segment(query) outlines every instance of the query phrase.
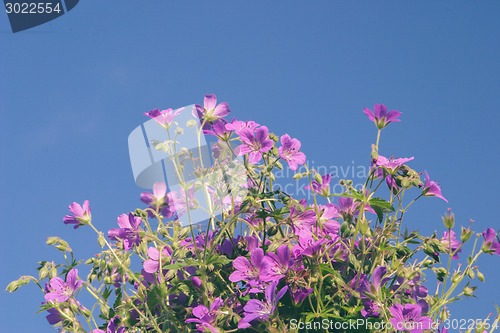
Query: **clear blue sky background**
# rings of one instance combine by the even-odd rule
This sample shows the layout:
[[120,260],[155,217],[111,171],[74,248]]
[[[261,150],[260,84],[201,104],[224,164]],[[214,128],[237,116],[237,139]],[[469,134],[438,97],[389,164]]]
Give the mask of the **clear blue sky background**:
[[[2,226],[0,287],[24,274],[33,274],[37,261],[50,258],[62,259],[57,251],[44,244],[47,236],[59,235],[70,243],[79,258],[90,257],[99,250],[92,230],[84,228],[75,231],[61,222],[70,202],[90,200],[95,223],[104,231],[116,226],[116,216],[140,206],[140,190],[134,183],[128,156],[127,135],[146,119],[142,113],[153,108],[177,107],[201,102],[205,93],[215,93],[221,101],[228,102],[236,119],[254,120],[269,127],[273,132],[299,138],[306,156],[317,165],[334,166],[366,165],[377,132],[361,111],[379,102],[403,112],[402,122],[385,129],[381,141],[381,154],[416,158],[410,165],[420,171],[427,169],[433,179],[439,180],[449,204],[435,198],[419,201],[407,215],[409,227],[428,234],[437,228],[442,235],[441,216],[449,206],[455,210],[457,223],[466,225],[474,218],[473,228],[482,231],[489,226],[499,229],[498,215],[500,90],[500,1],[326,1],[193,1],[81,1],[71,12],[47,24],[21,33],[11,34],[6,13],[0,13],[1,152],[0,173]],[[0,297],[0,332],[53,332],[43,314],[33,315],[44,297],[33,284],[9,295],[3,291]],[[454,318],[485,318],[500,299],[500,257],[485,256],[480,262],[487,284],[478,283],[478,297],[453,306]]]

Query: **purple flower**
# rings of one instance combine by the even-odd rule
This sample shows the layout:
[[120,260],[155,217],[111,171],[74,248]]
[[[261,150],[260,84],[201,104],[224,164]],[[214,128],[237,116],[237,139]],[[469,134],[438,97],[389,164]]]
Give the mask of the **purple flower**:
[[[211,94],[207,94],[204,99],[204,106],[199,105],[195,105],[192,112],[194,117],[199,118],[202,124],[204,120],[206,125],[210,125],[206,123],[212,122],[229,114],[231,110],[228,106],[228,103],[224,102],[217,105],[217,99],[215,95]],[[208,130],[210,126],[204,126],[203,130]]]
[[[314,191],[319,194],[323,196],[328,196],[330,193],[330,182],[332,177],[329,173],[325,175],[321,176],[322,181],[320,183],[314,180],[312,182],[312,186]],[[308,184],[306,187],[305,185],[305,189],[311,190],[311,188]]]
[[217,311],[222,304],[223,304],[223,300],[220,298],[216,298],[210,307],[210,310],[203,305],[199,305],[193,308],[192,314],[197,318],[190,318],[185,321],[186,323],[193,322],[198,323],[196,326],[200,332],[205,332],[207,328],[211,333],[216,333],[221,331],[213,326],[217,318]]
[[276,254],[271,252],[267,252],[263,260],[267,262],[266,269],[261,271],[261,275],[260,279],[263,281],[273,281],[278,282],[281,278],[285,276],[290,267],[294,265],[294,260],[290,258],[290,250],[287,244],[281,246],[276,250]]
[[84,200],[83,207],[79,204],[75,202],[69,206],[70,212],[74,215],[66,215],[63,219],[64,224],[75,224],[74,230],[83,225],[89,224],[91,221],[91,211],[89,205],[89,200]]
[[308,237],[303,237],[299,235],[299,244],[294,245],[292,249],[292,253],[295,260],[299,261],[301,258],[301,256],[306,256],[311,257],[319,252],[322,245],[328,241],[324,238],[319,238],[318,240],[314,240],[310,234]]
[[489,253],[494,253],[498,255],[500,255],[500,244],[499,242],[495,240],[496,234],[495,230],[491,228],[487,228],[487,230],[482,233],[484,239],[483,250],[484,252]]
[[[140,196],[140,200],[146,204],[150,205],[151,209],[156,211],[161,210],[161,214],[166,218],[173,216],[174,212],[168,197],[166,194],[167,188],[166,184],[163,182],[155,182],[153,186],[153,193],[146,192],[142,192]],[[152,212],[148,211],[148,215],[151,219],[155,216]]]
[[250,286],[255,287],[259,286],[261,283],[259,279],[261,271],[266,271],[268,264],[264,259],[264,251],[260,248],[255,248],[251,253],[251,262],[246,258],[242,256],[236,258],[233,262],[233,266],[236,270],[229,277],[230,282],[248,281]]
[[232,122],[225,125],[226,129],[230,130],[234,130],[237,135],[240,135],[241,130],[245,128],[250,129],[248,130],[254,131],[254,129],[261,125],[253,121],[245,121],[247,122],[234,120]]
[[369,108],[364,108],[364,113],[368,116],[371,121],[373,121],[378,129],[382,129],[392,122],[397,122],[402,121],[397,117],[401,116],[401,112],[394,110],[387,113],[387,107],[384,105],[375,104],[373,113]]
[[256,319],[261,319],[266,318],[274,312],[277,306],[278,302],[286,292],[288,290],[288,286],[283,287],[276,295],[276,291],[277,283],[272,281],[271,284],[266,288],[265,292],[265,296],[266,300],[264,302],[256,299],[250,299],[244,307],[244,317],[239,321],[238,326],[239,329],[243,329],[252,326],[248,323]]
[[91,332],[94,333],[125,333],[125,327],[122,327],[117,330],[116,329],[116,325],[114,321],[118,318],[119,318],[117,315],[116,317],[111,319],[108,324],[106,332],[100,329],[95,329]]
[[144,112],[145,115],[148,116],[158,123],[161,126],[166,129],[169,129],[171,126],[175,117],[180,114],[180,112],[185,109],[183,108],[178,109],[174,112],[171,108],[164,110],[161,111],[157,108],[148,113]]
[[[338,205],[342,214],[344,220],[349,220],[354,216],[358,215],[359,213],[359,208],[361,207],[361,203],[359,202],[354,202],[353,198],[347,197],[340,197],[338,200]],[[375,213],[375,212],[369,205],[365,205],[364,207],[364,211]]]
[[431,329],[432,322],[430,318],[426,316],[421,316],[422,309],[419,305],[413,304],[405,304],[404,308],[401,304],[400,304],[396,303],[389,309],[393,317],[390,320],[392,324],[394,329],[402,331],[408,331],[412,333],[422,333],[424,329]]
[[[158,271],[160,266],[160,253],[157,248],[152,247],[148,248],[147,253],[150,259],[147,259],[143,264],[144,270],[148,273],[154,273]],[[164,257],[166,257],[171,256],[172,252],[172,251],[169,246],[165,246],[162,251],[162,263],[165,263]]]
[[305,238],[309,238],[312,234],[312,227],[316,221],[316,213],[312,210],[307,210],[302,212],[298,210],[294,205],[290,209],[290,213],[289,217],[291,221],[294,234],[300,237]]
[[397,193],[399,189],[395,180],[392,175],[389,175],[385,178],[386,182],[386,183],[389,189],[393,191],[394,194],[398,194]]
[[[185,190],[181,188],[179,192],[180,192],[180,197],[177,192],[171,192],[167,194],[168,199],[172,206],[173,210],[177,212],[178,216],[180,216],[186,213],[188,208],[188,202],[190,211],[191,210],[195,209],[199,206],[199,202],[197,200],[195,196],[195,185],[193,182],[192,186]],[[186,192],[188,193],[186,197]]]
[[142,222],[142,219],[133,215],[132,213],[127,214],[122,214],[117,218],[117,222],[120,228],[115,228],[108,231],[108,239],[116,241],[123,240],[124,249],[128,250],[132,248],[134,244],[138,246],[140,242],[139,230],[139,226]]
[[282,146],[278,148],[279,156],[288,162],[289,166],[292,171],[296,171],[299,164],[302,165],[305,163],[306,159],[305,153],[299,152],[301,145],[300,141],[294,138],[292,140],[289,135],[285,134],[280,139]]
[[323,206],[319,206],[319,211],[320,215],[319,217],[320,225],[325,229],[327,233],[333,234],[337,234],[340,227],[340,223],[333,219],[341,217],[340,210],[339,206],[332,203],[328,203]]
[[122,276],[118,271],[117,267],[113,267],[113,269],[111,272],[110,277],[114,283],[115,284],[113,284],[115,288],[120,288],[122,282],[125,281],[125,282],[128,281],[128,276],[126,275]]
[[385,169],[389,174],[394,175],[403,164],[414,159],[414,157],[406,158],[401,158],[395,159],[392,157],[389,159],[381,155],[379,155],[377,161],[375,165],[380,168],[381,167]]
[[49,313],[46,317],[47,320],[50,325],[54,325],[65,320],[65,318],[57,308],[51,308],[46,311]]
[[448,200],[443,197],[441,193],[441,189],[434,181],[430,181],[429,175],[428,174],[426,170],[425,171],[426,177],[426,181],[422,192],[424,196],[434,196],[440,198],[444,200],[448,203]]
[[304,300],[307,296],[313,292],[313,288],[307,288],[303,287],[298,289],[294,292],[291,291],[291,295],[293,300],[295,304],[298,304]]
[[255,130],[255,134],[252,129],[244,128],[240,131],[240,140],[244,143],[237,148],[239,151],[238,156],[249,154],[249,162],[253,164],[257,164],[262,158],[262,153],[269,151],[273,146],[273,141],[270,139],[268,139],[268,127],[262,126]]
[[364,308],[361,310],[361,314],[366,318],[367,317],[378,317],[379,315],[379,310],[378,312],[379,307],[372,301],[368,299],[364,299],[362,303],[363,303]]
[[225,119],[221,118],[216,121],[212,126],[212,130],[205,130],[204,129],[203,134],[208,135],[213,135],[217,137],[220,141],[224,141],[225,142],[229,141],[232,131],[232,130],[226,128],[227,121]]
[[451,257],[455,260],[459,259],[458,258],[458,253],[462,252],[462,249],[460,248],[461,244],[461,242],[456,239],[456,235],[454,231],[450,230],[450,232],[446,231],[445,230],[441,241],[441,243],[449,252],[451,247],[451,253],[454,253],[458,248],[459,250]]
[[80,288],[84,281],[77,279],[78,269],[73,269],[68,272],[65,283],[61,278],[57,277],[52,278],[49,283],[49,290],[51,291],[44,295],[47,302],[51,302],[56,301],[60,303],[66,301],[73,296],[76,290]]

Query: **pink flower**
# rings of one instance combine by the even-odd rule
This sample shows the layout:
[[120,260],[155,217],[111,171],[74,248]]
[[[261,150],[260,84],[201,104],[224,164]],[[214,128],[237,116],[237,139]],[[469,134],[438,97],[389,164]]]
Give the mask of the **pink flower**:
[[240,140],[244,143],[238,147],[239,151],[238,156],[249,154],[249,162],[253,164],[257,164],[262,158],[262,153],[269,151],[273,145],[273,141],[270,139],[268,139],[268,127],[262,126],[255,130],[255,133],[247,128],[243,128],[240,133]]
[[184,108],[179,109],[174,112],[171,108],[164,110],[161,111],[157,108],[148,113],[144,112],[144,114],[148,116],[154,120],[161,126],[166,129],[169,129],[171,126],[175,117],[180,114],[180,113]]
[[306,158],[305,153],[299,152],[301,145],[300,141],[294,138],[292,140],[289,135],[285,134],[280,139],[282,146],[278,148],[278,150],[280,157],[287,161],[291,170],[296,171],[298,167],[298,164],[302,165],[306,162]]
[[73,296],[76,290],[80,288],[84,281],[77,279],[78,269],[73,269],[68,272],[65,283],[61,278],[57,277],[52,278],[49,283],[49,291],[45,296],[45,301],[50,302],[56,301],[60,303],[66,301]]
[[389,159],[379,154],[376,164],[377,167],[381,167],[385,169],[389,174],[394,175],[403,164],[414,159],[414,157],[406,158],[401,158],[395,159],[392,157]]
[[442,199],[448,203],[448,200],[443,197],[441,193],[441,189],[440,186],[438,186],[436,182],[430,180],[429,176],[426,170],[425,171],[426,177],[426,181],[422,192],[424,196],[434,196]]
[[66,215],[63,219],[64,224],[74,224],[74,230],[83,225],[89,224],[91,221],[91,211],[89,205],[89,200],[84,200],[83,207],[79,204],[75,202],[69,206],[69,210],[74,215]]
[[215,95],[211,94],[207,94],[204,99],[204,106],[199,105],[197,104],[193,109],[192,113],[194,117],[199,118],[201,123],[205,120],[205,125],[203,129],[209,129],[209,123],[212,122],[229,114],[231,110],[230,109],[227,102],[224,102],[217,105],[217,99]]
[[382,129],[392,122],[397,122],[402,121],[397,117],[401,116],[401,112],[394,110],[387,113],[387,107],[384,105],[375,104],[373,113],[369,108],[364,108],[363,112],[368,116],[370,120],[374,122],[378,129]]

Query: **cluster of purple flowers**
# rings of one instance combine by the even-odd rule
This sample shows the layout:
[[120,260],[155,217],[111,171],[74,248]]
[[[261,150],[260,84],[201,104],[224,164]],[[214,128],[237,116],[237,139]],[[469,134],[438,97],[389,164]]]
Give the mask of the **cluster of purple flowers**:
[[[361,190],[357,190],[344,181],[345,192],[335,200],[330,192],[331,174],[320,175],[315,170],[298,175],[309,177],[309,189],[315,194],[314,201],[298,200],[283,192],[272,188],[272,168],[285,161],[293,172],[306,163],[306,156],[301,150],[301,142],[287,134],[276,136],[266,127],[255,122],[223,119],[232,112],[227,103],[217,103],[216,95],[205,95],[203,106],[196,104],[191,113],[199,122],[203,135],[213,135],[219,141],[211,148],[217,159],[227,146],[233,157],[242,159],[246,169],[241,185],[247,195],[240,195],[235,188],[221,196],[215,187],[207,186],[207,192],[215,204],[225,207],[220,217],[214,217],[207,232],[196,232],[193,227],[183,229],[178,219],[190,210],[200,208],[195,194],[201,182],[182,185],[179,192],[169,190],[164,182],[155,183],[151,193],[143,192],[139,198],[148,208],[120,215],[117,219],[118,228],[108,230],[109,249],[88,262],[94,266],[85,287],[94,292],[90,283],[97,280],[106,285],[106,294],[113,285],[116,290],[116,302],[108,310],[104,305],[111,293],[99,299],[104,323],[92,333],[125,333],[130,325],[145,332],[166,331],[177,321],[177,329],[219,332],[252,327],[261,331],[270,331],[272,327],[287,328],[279,318],[291,313],[297,315],[326,313],[328,317],[341,317],[348,314],[389,321],[396,330],[417,333],[430,329],[438,310],[430,309],[438,303],[425,286],[423,267],[433,266],[439,259],[439,253],[445,253],[456,261],[471,233],[467,228],[457,240],[450,214],[447,218],[442,238],[420,236],[417,232],[400,237],[402,214],[394,209],[394,202],[401,204],[403,191],[413,187],[418,189],[419,196],[444,198],[440,186],[425,172],[425,184],[420,179],[420,175],[406,164],[415,158],[386,157],[379,154],[378,142],[372,153],[369,179]],[[78,271],[71,263],[65,280],[54,275],[45,286],[45,308],[48,312],[47,319],[51,325],[62,325],[67,321],[76,321],[75,313],[88,313],[75,297],[85,282],[78,279]],[[372,110],[365,108],[364,112],[380,131],[391,123],[400,121],[401,112],[376,104]],[[64,217],[63,222],[78,227],[92,224],[89,201],[82,204],[74,203],[69,206],[71,214]],[[156,109],[146,114],[166,130],[176,125],[175,118],[184,110]],[[483,234],[482,252],[500,255],[500,243],[495,231],[489,227]],[[408,244],[419,244],[434,261],[429,260],[420,265],[408,265],[413,254]],[[373,183],[383,184],[384,180],[390,191],[392,200],[384,200],[374,196]],[[131,271],[130,258],[134,253],[142,258],[141,274]],[[447,282],[449,273],[436,269],[437,280]],[[155,219],[159,224],[155,231],[150,222]],[[240,235],[235,232],[237,223],[241,224]],[[126,295],[129,285],[133,287],[132,292]],[[107,243],[101,233],[100,242]],[[66,246],[58,245],[65,252]]]

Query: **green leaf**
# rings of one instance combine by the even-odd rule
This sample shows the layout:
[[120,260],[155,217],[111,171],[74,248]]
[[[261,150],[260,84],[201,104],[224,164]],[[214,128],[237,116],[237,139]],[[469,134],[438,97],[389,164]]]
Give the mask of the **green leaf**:
[[371,198],[369,201],[369,205],[374,209],[375,209],[374,206],[377,206],[384,209],[388,210],[392,212],[394,211],[394,208],[390,203],[383,199],[379,198]]

